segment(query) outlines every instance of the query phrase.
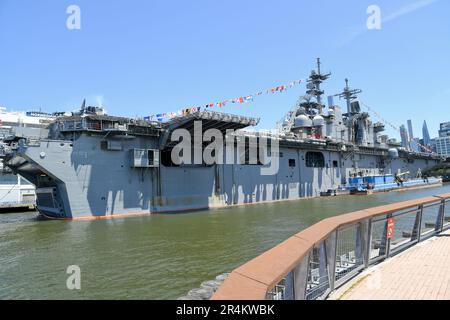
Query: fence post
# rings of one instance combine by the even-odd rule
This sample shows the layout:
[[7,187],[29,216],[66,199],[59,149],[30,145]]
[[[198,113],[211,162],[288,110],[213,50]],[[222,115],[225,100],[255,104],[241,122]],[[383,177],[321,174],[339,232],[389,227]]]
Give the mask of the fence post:
[[327,258],[326,245],[324,240],[320,245],[319,250],[319,287],[321,287],[325,284],[328,279],[329,282],[329,274],[327,268]]
[[420,242],[421,238],[422,221],[423,209],[424,208],[423,205],[420,205],[417,212],[412,234],[411,241],[413,241],[417,240],[417,242]]
[[372,226],[372,219],[368,219],[362,223],[363,225],[363,234],[364,240],[363,238],[364,248],[364,257],[363,255],[364,268],[366,268],[369,266],[371,249]]
[[326,246],[327,260],[329,279],[330,290],[333,291],[335,288],[335,273],[336,269],[337,237],[337,230],[336,230],[327,238],[325,242]]
[[367,255],[367,242],[368,234],[367,235],[368,228],[368,220],[361,222],[360,221],[357,225],[356,234],[356,243],[355,250],[356,262],[361,261],[364,265],[365,268],[367,265],[366,257]]
[[384,226],[383,233],[380,245],[380,250],[379,252],[380,256],[385,256],[386,259],[389,255],[390,247],[390,240],[387,235],[388,221],[391,217],[392,219],[392,214],[388,214],[387,216],[386,214],[386,221]]
[[298,266],[293,270],[294,277],[294,300],[306,300],[306,294],[308,279],[309,267],[310,257],[313,251],[310,251],[302,260]]
[[435,231],[436,232],[442,232],[443,230],[444,221],[445,211],[445,200],[441,200],[441,203],[439,207],[439,213],[436,220]]
[[286,276],[285,281],[285,287],[283,300],[294,300],[294,272],[292,271]]
[[444,199],[442,201],[443,203],[442,204],[443,220],[442,227],[442,231],[444,230],[444,226],[446,221],[445,219],[446,207],[446,200]]

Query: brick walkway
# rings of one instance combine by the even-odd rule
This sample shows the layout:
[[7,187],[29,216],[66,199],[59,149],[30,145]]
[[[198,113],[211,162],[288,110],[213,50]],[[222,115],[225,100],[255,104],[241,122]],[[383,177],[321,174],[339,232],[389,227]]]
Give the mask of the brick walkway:
[[331,299],[353,300],[450,300],[450,232],[445,232],[439,236],[423,242],[400,254],[374,267],[369,269],[343,288],[342,288],[332,295]]

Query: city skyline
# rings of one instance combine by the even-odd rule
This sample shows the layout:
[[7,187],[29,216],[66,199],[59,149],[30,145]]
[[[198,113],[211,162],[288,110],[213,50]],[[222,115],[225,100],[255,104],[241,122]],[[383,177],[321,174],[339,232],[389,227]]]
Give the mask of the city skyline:
[[413,129],[413,120],[407,119],[406,124],[401,124],[399,128],[400,138],[400,142],[403,147],[412,151],[419,152],[434,152],[441,155],[450,156],[450,135],[450,122],[443,122],[439,124],[440,129],[436,134],[430,135],[428,128],[427,120],[424,120],[422,124],[422,137],[415,136]]
[[[435,133],[429,131],[428,126],[427,120],[420,120],[416,121],[414,122],[411,118],[406,121],[406,125],[402,124],[399,126],[403,125],[407,133],[408,139],[408,141],[412,141],[414,138],[418,138],[423,139],[425,144],[429,144],[432,139],[439,137],[439,132],[440,132],[439,128]],[[415,123],[421,122],[422,126],[421,131],[422,133],[420,137],[413,134],[414,130],[414,129],[418,127],[418,125],[414,125],[415,122],[417,122]],[[447,123],[447,121],[443,120],[438,124],[439,127],[443,124]]]

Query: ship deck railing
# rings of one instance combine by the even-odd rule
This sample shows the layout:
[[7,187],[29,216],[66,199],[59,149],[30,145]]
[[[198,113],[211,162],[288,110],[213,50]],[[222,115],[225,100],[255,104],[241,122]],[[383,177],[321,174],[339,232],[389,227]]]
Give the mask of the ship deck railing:
[[63,118],[58,120],[58,127],[60,132],[76,132],[85,131],[101,133],[126,133],[134,135],[145,135],[158,136],[161,129],[161,125],[154,122],[148,122],[138,119],[133,119],[109,117],[73,117],[68,119]]
[[[333,151],[346,153],[345,160],[356,153],[369,155],[388,156],[388,149],[378,146],[373,147],[352,145],[347,142],[342,142],[342,141],[333,139],[329,140],[322,138],[318,139],[311,136],[301,139],[298,138],[293,135],[287,135],[284,133],[257,131],[249,131],[243,130],[238,133],[246,136],[250,136],[259,138],[262,137],[270,139],[279,139],[280,145],[290,147],[302,147],[309,148],[333,150]],[[347,146],[345,150],[341,149],[343,145]]]
[[226,113],[211,111],[196,111],[198,112],[187,113],[183,115],[177,116],[173,118],[168,121],[161,123],[165,127],[170,127],[175,126],[178,124],[183,123],[192,119],[205,120],[215,120],[219,121],[241,123],[247,126],[254,126],[258,124],[260,120],[259,118],[255,118]]
[[419,243],[439,235],[450,228],[450,193],[396,203],[358,211],[326,219],[296,234],[279,245],[234,270],[214,295],[214,300],[316,300],[328,298],[330,294],[372,266],[414,247]]

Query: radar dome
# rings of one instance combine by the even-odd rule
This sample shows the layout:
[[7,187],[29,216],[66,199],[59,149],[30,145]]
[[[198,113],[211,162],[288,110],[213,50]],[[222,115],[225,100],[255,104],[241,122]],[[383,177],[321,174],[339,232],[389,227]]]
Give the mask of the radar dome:
[[311,127],[312,125],[313,124],[311,119],[306,115],[300,115],[296,117],[295,120],[294,125],[295,123],[295,127]]
[[305,115],[306,113],[306,111],[304,107],[299,107],[296,112],[296,116]]
[[398,149],[394,148],[392,148],[388,150],[389,156],[390,158],[395,159],[399,158],[399,153]]
[[318,115],[313,118],[313,125],[316,126],[323,126],[325,123],[325,121],[323,117],[319,115]]

